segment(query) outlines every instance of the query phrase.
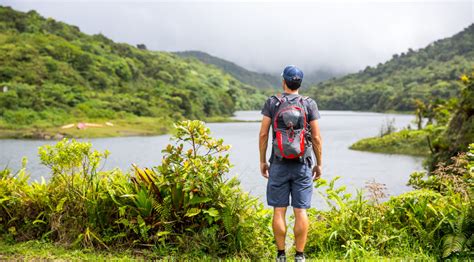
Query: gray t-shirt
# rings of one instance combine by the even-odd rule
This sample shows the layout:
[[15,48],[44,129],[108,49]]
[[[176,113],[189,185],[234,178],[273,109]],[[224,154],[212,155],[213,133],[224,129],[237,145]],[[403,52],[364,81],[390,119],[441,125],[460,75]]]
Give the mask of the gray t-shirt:
[[[303,102],[307,112],[307,119],[308,123],[314,120],[320,119],[321,117],[316,103],[312,98],[308,98],[303,100]],[[279,101],[273,97],[269,97],[266,101],[261,111],[261,114],[271,118],[273,123],[273,117],[276,113],[277,110],[276,105]],[[282,93],[282,97],[288,96],[290,99],[296,96],[300,96],[298,94],[294,94]],[[269,162],[273,162],[273,147],[272,152]],[[313,163],[312,159],[307,159],[311,164]],[[273,139],[275,139],[275,133],[273,130]],[[292,161],[294,160],[289,160]]]

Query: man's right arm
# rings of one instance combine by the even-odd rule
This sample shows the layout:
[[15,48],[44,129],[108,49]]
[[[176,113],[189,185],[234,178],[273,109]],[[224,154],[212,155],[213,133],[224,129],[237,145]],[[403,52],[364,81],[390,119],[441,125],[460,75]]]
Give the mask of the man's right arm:
[[270,127],[271,123],[271,118],[267,116],[263,116],[261,124],[261,126],[259,134],[259,143],[260,165],[261,175],[268,179],[268,171],[269,167],[266,158],[266,154],[268,142],[269,132]]
[[316,163],[317,163],[313,169],[313,179],[315,180],[321,177],[322,173],[322,141],[320,133],[318,121],[315,119],[310,122],[311,130],[311,136],[313,151],[316,157]]

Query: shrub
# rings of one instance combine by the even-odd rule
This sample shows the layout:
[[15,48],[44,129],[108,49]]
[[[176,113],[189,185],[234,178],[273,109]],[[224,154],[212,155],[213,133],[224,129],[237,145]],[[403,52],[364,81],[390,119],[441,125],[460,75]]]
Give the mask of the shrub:
[[4,111],[3,117],[5,121],[5,122],[14,127],[18,127],[30,125],[34,123],[38,118],[38,114],[34,111],[30,109],[23,108],[15,111],[8,110]]
[[41,162],[51,168],[52,176],[50,181],[33,182],[29,184],[25,165],[17,174],[7,170],[0,171],[0,237],[14,241],[44,239],[67,245],[95,248],[130,247],[139,248],[151,248],[159,255],[181,254],[208,255],[215,257],[235,256],[253,258],[268,256],[273,249],[270,227],[271,216],[259,201],[242,191],[236,178],[226,179],[230,166],[227,146],[222,141],[210,138],[210,131],[201,121],[184,121],[177,124],[174,138],[175,144],[167,146],[161,165],[151,169],[134,166],[135,174],[124,174],[119,170],[101,171],[101,161],[107,158],[108,152],[93,151],[91,143],[63,140],[52,146],[44,146],[39,149]]
[[[226,180],[225,176],[230,167],[229,156],[225,153],[230,147],[223,144],[223,140],[217,140],[210,137],[210,131],[201,121],[184,121],[176,125],[175,145],[169,145],[163,150],[164,156],[161,165],[154,169],[141,169],[134,165],[135,174],[134,180],[135,189],[134,205],[125,224],[139,234],[143,242],[158,241],[164,244],[168,243],[185,249],[186,253],[201,253],[222,255],[235,254],[243,254],[250,256],[268,254],[272,247],[268,244],[273,242],[269,227],[270,217],[268,212],[258,200],[241,191],[238,180],[234,178]],[[140,225],[127,222],[135,219],[146,223]],[[150,221],[162,221],[154,224]]]
[[[325,194],[321,194],[329,206],[329,210],[325,211],[310,210],[310,229],[308,237],[307,251],[309,255],[326,254],[332,254],[336,257],[355,258],[370,256],[399,256],[404,257],[408,254],[416,254],[420,253],[441,258],[445,258],[454,256],[467,257],[471,255],[473,235],[472,173],[473,154],[469,153],[470,160],[466,161],[466,154],[461,154],[456,165],[448,166],[444,164],[439,165],[437,179],[429,178],[425,180],[417,173],[410,179],[410,184],[415,185],[418,189],[391,198],[385,202],[379,202],[377,198],[365,199],[362,191],[358,191],[354,198],[346,192],[345,187],[335,187],[336,178],[330,182],[323,180],[318,180],[316,188],[327,186]],[[378,190],[376,195],[383,196]]]

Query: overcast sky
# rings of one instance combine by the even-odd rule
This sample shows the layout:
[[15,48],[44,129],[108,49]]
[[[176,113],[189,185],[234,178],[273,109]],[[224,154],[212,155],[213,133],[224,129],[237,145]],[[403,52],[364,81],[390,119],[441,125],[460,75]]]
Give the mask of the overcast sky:
[[21,11],[36,10],[42,15],[79,26],[82,31],[89,34],[102,33],[115,41],[132,44],[145,43],[148,49],[172,51],[200,50],[234,62],[251,70],[276,73],[286,64],[297,64],[305,71],[327,68],[344,72],[357,71],[368,65],[375,65],[391,58],[392,54],[404,52],[409,48],[419,49],[438,39],[448,37],[462,30],[474,21],[474,8],[472,0],[462,1],[411,2],[407,1],[382,3],[371,1],[330,1],[304,2],[284,1],[232,2],[174,1],[170,2],[150,1],[49,1],[0,0],[0,3]]

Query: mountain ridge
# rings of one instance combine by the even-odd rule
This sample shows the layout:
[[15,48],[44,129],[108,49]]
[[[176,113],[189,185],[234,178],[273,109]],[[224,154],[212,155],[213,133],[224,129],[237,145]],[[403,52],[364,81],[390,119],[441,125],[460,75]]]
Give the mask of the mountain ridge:
[[[233,62],[210,54],[199,50],[190,50],[186,51],[173,52],[173,53],[183,57],[197,59],[207,64],[213,65],[223,70],[242,82],[256,87],[262,89],[268,89],[279,90],[281,87],[281,76],[277,74],[265,73],[253,71],[247,69]],[[303,87],[307,87],[325,80],[333,78],[340,75],[340,73],[335,73],[330,70],[320,69],[305,72]]]
[[234,111],[259,108],[265,96],[254,87],[243,83],[221,70],[198,61],[189,61],[169,52],[144,50],[125,43],[116,43],[102,34],[90,35],[84,33],[76,26],[43,17],[35,11],[20,12],[8,7],[0,6],[0,85],[6,89],[0,93],[0,127],[36,126],[41,127],[62,125],[74,119],[113,119],[131,116],[144,117],[155,117],[171,120],[187,118],[199,119],[232,115]]
[[474,65],[474,25],[473,23],[460,32],[450,37],[435,41],[423,48],[416,50],[409,48],[406,53],[394,54],[391,59],[374,67],[367,66],[364,70],[320,83],[311,87],[309,91],[310,95],[316,98],[321,108],[335,110],[359,110],[382,111],[392,110],[401,111],[410,111],[416,108],[414,101],[418,99],[424,101],[439,99],[448,99],[457,96],[461,87],[459,79],[462,74],[468,72]]

